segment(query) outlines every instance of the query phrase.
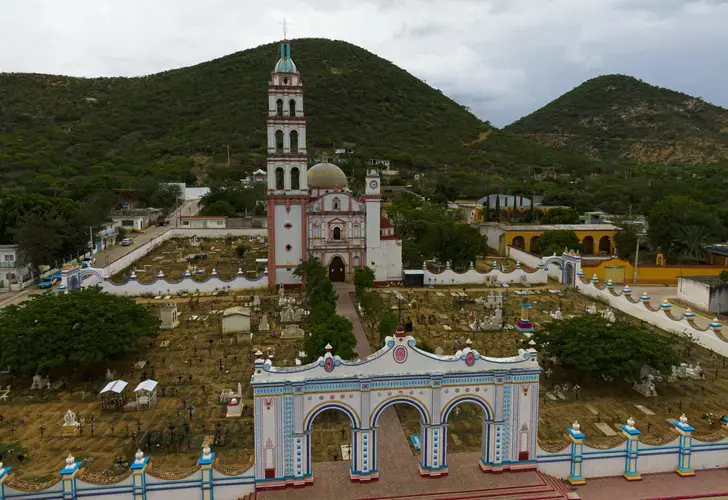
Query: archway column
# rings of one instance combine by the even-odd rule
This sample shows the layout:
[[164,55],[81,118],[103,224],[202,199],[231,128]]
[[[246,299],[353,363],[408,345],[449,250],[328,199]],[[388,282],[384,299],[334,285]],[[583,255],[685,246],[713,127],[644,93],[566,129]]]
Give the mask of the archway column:
[[352,481],[356,481],[365,482],[378,479],[379,475],[376,452],[377,440],[377,428],[363,429],[358,429],[352,428],[352,448],[351,452],[352,464],[350,470],[350,477]]
[[495,473],[502,472],[503,468],[502,462],[501,443],[501,439],[503,430],[502,422],[495,421],[486,419],[481,416],[482,426],[482,437],[481,450],[480,467],[482,471]]
[[311,465],[311,430],[303,432],[297,432],[293,434],[294,440],[294,486],[303,486],[307,484],[311,484],[313,481]]
[[435,477],[448,474],[447,461],[447,424],[429,424],[421,423],[421,456],[419,464],[419,469],[420,475],[425,476]]

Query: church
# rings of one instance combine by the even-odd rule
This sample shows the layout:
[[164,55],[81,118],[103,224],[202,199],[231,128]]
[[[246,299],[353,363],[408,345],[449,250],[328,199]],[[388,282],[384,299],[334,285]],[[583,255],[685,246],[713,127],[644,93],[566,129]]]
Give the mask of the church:
[[275,66],[268,87],[267,143],[268,278],[270,286],[299,284],[300,280],[292,274],[298,264],[312,257],[316,258],[327,268],[332,281],[351,281],[357,268],[367,266],[375,270],[375,282],[382,283],[402,280],[402,242],[396,237],[391,223],[382,212],[382,199],[379,173],[373,169],[367,173],[364,194],[357,199],[349,188],[346,174],[336,165],[329,163],[318,163],[309,168],[306,144],[306,118],[304,112],[304,97],[301,77],[291,57],[291,42],[284,39],[280,44],[280,57]]

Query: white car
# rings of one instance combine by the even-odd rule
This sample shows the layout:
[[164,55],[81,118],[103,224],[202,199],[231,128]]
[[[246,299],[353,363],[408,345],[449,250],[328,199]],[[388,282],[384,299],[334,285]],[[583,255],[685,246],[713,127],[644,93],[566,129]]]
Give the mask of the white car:
[[121,241],[121,245],[124,246],[131,246],[133,242],[133,240],[129,238],[125,238]]

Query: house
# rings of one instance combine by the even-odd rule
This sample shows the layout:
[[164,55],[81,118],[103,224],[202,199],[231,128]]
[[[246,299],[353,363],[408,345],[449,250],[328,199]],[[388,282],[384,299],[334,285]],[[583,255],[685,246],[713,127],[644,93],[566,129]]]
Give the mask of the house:
[[0,292],[19,290],[24,288],[29,285],[33,281],[35,277],[30,266],[20,264],[19,249],[18,245],[0,245]]
[[728,244],[720,244],[708,245],[703,247],[706,253],[707,257],[708,263],[712,265],[719,265],[728,266]]
[[261,184],[266,182],[267,180],[267,172],[261,169],[257,169],[257,170],[253,172],[253,176],[252,178],[254,183],[257,184]]
[[222,325],[222,333],[239,332],[246,332],[250,331],[251,321],[250,323],[251,310],[247,307],[236,306],[226,309],[223,314]]
[[144,208],[136,209],[132,208],[112,211],[110,217],[115,227],[123,227],[130,230],[142,231],[156,222],[158,216],[161,212],[161,209],[149,208]]
[[388,166],[380,171],[380,175],[387,177],[396,176],[400,174],[399,170],[391,169]]
[[374,166],[379,165],[386,167],[388,169],[390,166],[390,160],[382,159],[370,159],[367,161],[368,165]]
[[728,283],[721,280],[719,276],[682,276],[678,278],[678,299],[679,299],[701,310],[714,315],[721,314],[728,312]]
[[100,230],[94,235],[94,251],[97,252],[109,247],[115,245],[118,234],[118,228],[113,222],[111,223],[106,223],[102,225]]
[[181,227],[189,229],[225,229],[227,226],[227,216],[183,216],[179,218]]
[[555,224],[551,225],[525,224],[512,225],[497,223],[479,223],[480,234],[487,236],[487,245],[504,256],[507,245],[532,253],[536,253],[538,239],[547,231],[574,231],[584,249],[583,256],[597,255],[608,256],[612,253],[614,236],[621,228],[608,224],[597,224],[593,225],[581,224]]

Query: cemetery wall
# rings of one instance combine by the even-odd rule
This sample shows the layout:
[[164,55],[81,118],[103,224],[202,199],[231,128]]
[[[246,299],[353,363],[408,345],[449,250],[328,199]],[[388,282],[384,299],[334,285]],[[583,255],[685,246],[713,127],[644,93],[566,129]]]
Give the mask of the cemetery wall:
[[571,444],[562,450],[557,452],[550,452],[543,449],[539,446],[537,446],[537,461],[539,471],[561,479],[564,479],[568,477],[570,473],[571,455]]
[[267,230],[258,228],[234,229],[212,229],[196,228],[192,229],[178,228],[171,228],[157,236],[110,264],[104,268],[104,274],[110,276],[115,274],[131,265],[135,261],[143,257],[149,253],[155,248],[167,240],[176,237],[189,238],[194,237],[213,238],[231,236],[267,236]]
[[485,284],[489,278],[499,283],[523,283],[524,281],[530,284],[543,284],[547,283],[548,279],[546,272],[542,269],[532,272],[526,271],[523,269],[516,269],[512,272],[508,273],[493,269],[487,273],[482,273],[473,269],[463,272],[458,272],[448,269],[438,273],[425,269],[424,272],[424,284],[429,285],[431,281],[433,285]]
[[116,284],[106,279],[101,285],[103,291],[117,295],[123,295],[138,296],[147,294],[160,295],[175,294],[183,292],[212,292],[225,289],[236,290],[263,288],[268,287],[267,273],[264,273],[256,279],[249,279],[244,276],[237,276],[231,280],[224,280],[218,277],[210,277],[204,281],[197,281],[191,277],[184,278],[178,282],[170,282],[163,278],[159,278],[151,283],[140,283],[133,278],[122,284]]
[[638,470],[642,473],[655,473],[672,471],[678,466],[678,448],[679,439],[676,437],[672,442],[662,445],[651,445],[643,443],[639,443],[639,451]]
[[[134,500],[143,496],[134,496],[133,477],[130,475],[118,483],[106,484],[96,484],[85,482],[79,478],[75,479],[75,495],[71,497],[62,495],[63,481],[58,481],[49,488],[39,491],[29,491],[12,488],[13,481],[12,477],[6,482],[0,496],[3,500],[17,499],[30,500],[55,500],[90,497],[102,498],[106,500]],[[203,497],[203,478],[202,473],[199,469],[187,477],[171,479],[164,479],[145,472],[145,498],[149,500],[198,500]],[[216,500],[237,500],[255,491],[255,481],[251,469],[240,475],[230,476],[219,473],[213,467],[212,484],[212,491]],[[84,477],[82,470],[79,477]],[[25,486],[32,484],[23,482]]]
[[506,255],[511,259],[522,263],[531,268],[536,269],[542,262],[542,257],[532,254],[518,248],[510,246],[506,248]]
[[728,437],[712,443],[702,442],[694,438],[692,444],[691,464],[694,469],[700,469],[728,467]]
[[612,307],[644,321],[663,330],[680,335],[687,331],[695,336],[699,344],[724,356],[728,356],[728,343],[722,340],[710,329],[703,331],[693,326],[684,316],[677,319],[670,318],[665,311],[659,309],[655,311],[648,309],[649,304],[640,302],[632,303],[623,293],[612,292],[607,288],[600,289],[594,283],[577,281],[577,288],[581,293],[599,300]]

